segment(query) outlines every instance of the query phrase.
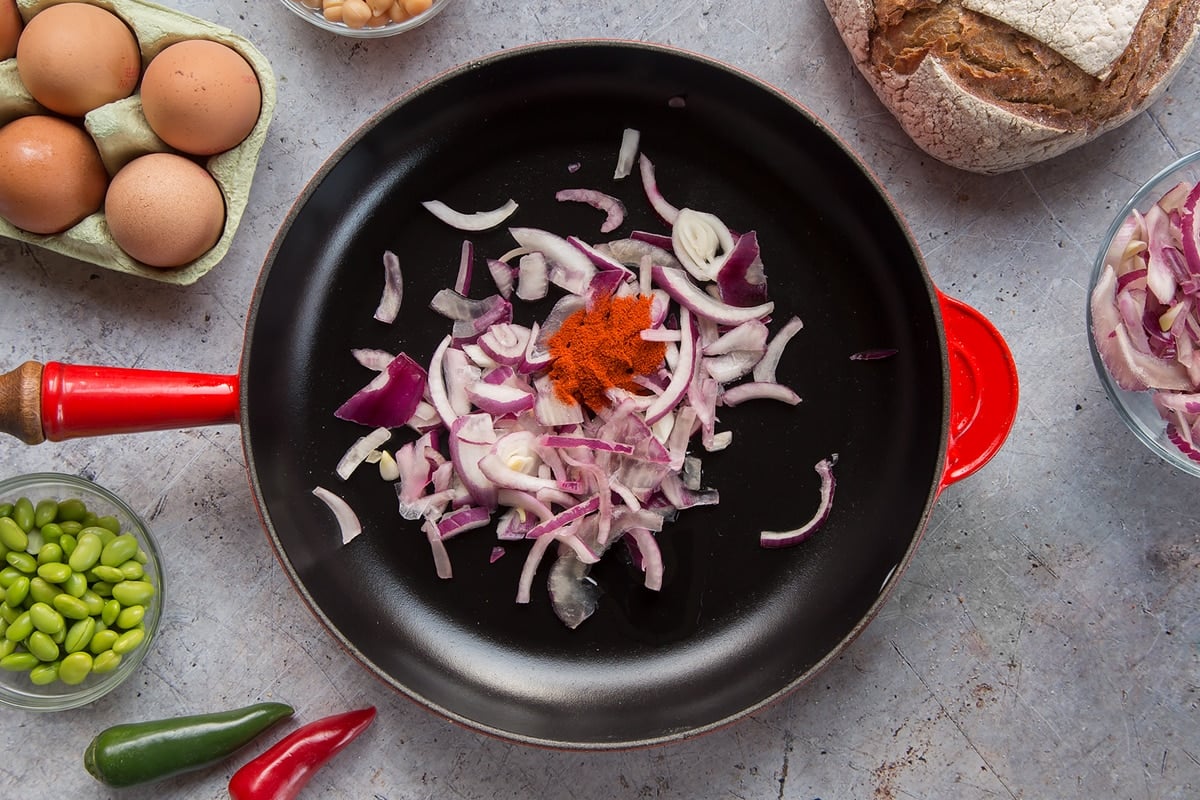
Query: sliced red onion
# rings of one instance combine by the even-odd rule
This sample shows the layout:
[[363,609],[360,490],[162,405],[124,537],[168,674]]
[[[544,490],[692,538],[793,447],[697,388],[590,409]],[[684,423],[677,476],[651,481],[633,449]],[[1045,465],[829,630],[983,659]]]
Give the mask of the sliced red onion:
[[442,364],[443,374],[445,381],[447,400],[457,416],[469,414],[472,406],[467,391],[480,380],[481,373],[480,368],[471,363],[465,352],[460,349],[452,347],[445,351]]
[[436,526],[440,537],[445,541],[461,533],[486,526],[490,521],[490,509],[480,506],[469,506],[455,511],[442,517],[437,521]]
[[663,221],[669,225],[673,225],[679,214],[679,210],[665,199],[658,187],[653,163],[642,153],[639,158],[639,170],[644,192],[651,206]]
[[671,238],[673,251],[686,270],[697,280],[704,282],[715,280],[734,247],[733,235],[720,218],[710,213],[683,208],[679,212],[672,226]]
[[462,295],[469,295],[473,273],[474,257],[474,247],[472,241],[464,240],[462,244],[459,267],[454,287],[455,291]]
[[770,314],[774,307],[774,303],[770,302],[751,307],[737,307],[726,304],[710,296],[692,282],[685,272],[654,265],[653,270],[654,282],[681,305],[697,315],[705,317],[723,325],[735,325],[754,319],[759,319]]
[[634,453],[634,447],[628,443],[616,442],[594,437],[545,434],[539,438],[539,443],[549,447],[556,448],[584,447],[594,451],[616,453],[629,455]]
[[347,480],[359,465],[363,463],[371,452],[376,450],[392,437],[389,428],[379,427],[356,440],[340,459],[335,469],[336,474],[343,480]]
[[431,358],[428,376],[428,386],[431,403],[438,413],[447,428],[452,428],[454,422],[459,416],[450,403],[447,393],[445,378],[443,369],[445,354],[452,341],[452,336],[447,335],[436,348]]
[[336,494],[321,486],[315,486],[311,493],[319,498],[332,512],[339,529],[343,546],[362,533],[362,525],[356,514],[346,501]]
[[620,273],[626,278],[633,278],[633,272],[620,261],[613,256],[601,249],[591,245],[576,236],[567,236],[566,241],[584,254],[601,273],[608,272]]
[[526,538],[538,538],[544,535],[556,532],[577,521],[583,517],[596,511],[599,507],[599,497],[593,496],[588,499],[566,509],[548,520],[541,522],[529,531]]
[[647,408],[644,416],[647,424],[652,424],[672,410],[686,393],[691,382],[697,359],[695,349],[694,333],[689,309],[685,306],[680,311],[680,323],[681,339],[679,351],[679,362],[668,385],[661,395],[657,396],[652,404]]
[[587,256],[563,238],[542,229],[528,228],[510,228],[510,233],[519,245],[541,252],[549,263],[549,281],[569,292],[580,296],[584,293],[596,269]]
[[679,331],[675,329],[657,328],[645,329],[639,332],[640,338],[646,341],[663,342],[678,342],[682,339]]
[[388,365],[397,355],[380,349],[364,348],[355,348],[351,350],[351,354],[360,365],[377,372],[384,371]]
[[515,386],[500,384],[496,385],[480,381],[468,389],[468,396],[473,405],[484,411],[495,416],[514,414],[535,408],[535,393]]
[[635,527],[628,530],[627,534],[635,541],[645,574],[645,588],[656,591],[661,590],[664,572],[664,563],[662,558],[661,551],[653,534],[648,529]]
[[761,351],[737,350],[716,356],[703,358],[702,363],[705,371],[715,380],[723,384],[737,380],[749,373],[761,358]]
[[736,406],[747,401],[757,399],[767,399],[779,401],[791,405],[795,405],[801,402],[800,396],[790,388],[777,383],[747,382],[729,388],[720,394],[719,401],[721,405],[729,407]]
[[497,323],[482,333],[478,340],[478,345],[488,356],[498,364],[513,366],[522,364],[528,346],[531,333],[530,329],[524,326],[512,323]]
[[469,213],[460,212],[437,200],[425,201],[421,204],[436,217],[447,224],[464,231],[484,231],[495,227],[501,224],[511,216],[518,208],[518,204],[514,200],[510,199],[502,205],[494,210]]
[[383,255],[384,277],[384,285],[378,306],[374,314],[376,320],[390,324],[395,321],[401,305],[403,296],[403,278],[399,260],[395,253],[386,250]]
[[548,291],[549,283],[549,268],[545,256],[540,252],[533,252],[522,256],[519,261],[516,294],[519,299],[529,302],[539,300],[545,297]]
[[569,549],[562,549],[551,568],[547,581],[547,586],[552,608],[557,617],[570,629],[575,629],[593,614],[598,607],[601,593],[598,586],[587,576],[591,566],[584,563]]
[[768,343],[762,358],[751,373],[755,381],[766,383],[776,383],[776,373],[778,364],[786,347],[791,340],[803,327],[803,322],[797,317],[793,316],[780,329]]
[[1106,368],[1118,386],[1128,391],[1142,391],[1150,388],[1187,391],[1193,388],[1186,369],[1177,362],[1159,358],[1135,348],[1121,319],[1115,301],[1116,276],[1114,268],[1110,265],[1104,267],[1091,297],[1093,334],[1098,352]]
[[500,295],[495,293],[482,300],[473,308],[478,314],[468,319],[455,321],[451,331],[455,341],[467,341],[472,340],[488,330],[493,325],[512,321],[512,304]]
[[501,546],[493,546],[493,547],[489,556],[489,563],[493,564],[506,554],[505,548]]
[[808,538],[825,523],[831,511],[836,483],[833,470],[839,456],[835,454],[818,462],[814,468],[820,478],[819,502],[816,512],[808,521],[799,527],[789,531],[763,531],[760,535],[760,546],[767,548],[778,548],[792,546],[802,542]]
[[715,278],[720,297],[724,302],[737,306],[753,306],[766,302],[768,298],[766,276],[755,231],[748,231],[739,237],[722,264]]
[[450,427],[449,450],[455,472],[476,504],[488,508],[494,508],[497,503],[497,487],[479,466],[484,457],[490,454],[497,438],[491,416],[485,413],[474,413],[457,418]]
[[435,523],[430,519],[426,519],[422,525],[422,531],[426,533],[438,577],[447,580],[453,577],[452,565],[444,543]]
[[427,384],[427,376],[425,370],[408,356],[402,353],[394,358],[374,379],[344,402],[334,413],[336,417],[372,427],[395,428],[408,423],[422,398]]
[[636,129],[626,128],[623,132],[613,177],[618,180],[622,179],[630,174],[638,154],[638,149],[640,138],[640,131]]
[[769,334],[768,327],[759,320],[755,319],[737,325],[703,348],[704,356],[715,356],[740,351],[755,351],[761,356],[765,351]]
[[538,423],[547,427],[555,427],[582,423],[585,419],[585,413],[583,407],[578,403],[564,400],[559,397],[548,375],[543,375],[533,380],[536,396],[534,412]]
[[648,257],[653,265],[683,270],[683,265],[669,250],[652,243],[635,238],[613,240],[596,249],[606,252],[611,255],[614,260],[626,265],[641,265],[642,261]]
[[500,295],[509,300],[514,292],[516,281],[516,270],[504,262],[497,259],[487,259],[485,263]]
[[516,600],[517,604],[526,604],[530,602],[533,579],[546,551],[556,540],[554,536],[544,536],[535,539],[527,554],[519,580]]
[[626,209],[622,201],[617,198],[595,189],[582,188],[558,190],[555,196],[556,200],[563,202],[576,202],[585,203],[605,213],[607,218],[600,228],[601,233],[609,233],[619,227],[625,219]]

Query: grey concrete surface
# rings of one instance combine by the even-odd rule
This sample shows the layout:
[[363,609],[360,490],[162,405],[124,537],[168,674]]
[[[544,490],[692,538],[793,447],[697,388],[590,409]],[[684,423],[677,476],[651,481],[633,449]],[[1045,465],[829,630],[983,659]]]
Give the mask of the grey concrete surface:
[[31,358],[225,373],[237,368],[249,299],[272,238],[304,184],[353,129],[397,96],[447,67],[519,43],[583,36],[621,37],[680,45],[737,64],[798,98],[849,143],[880,177],[908,221],[939,288],[985,312],[1011,345],[1023,383],[1018,419],[1005,449],[980,472],[944,490],[915,559],[879,618],[817,679],[773,707],[698,739],[651,749],[593,754],[547,751],[491,740],[442,720],[382,685],[342,651],[295,596],[256,519],[237,427],[224,427],[100,438],[27,447],[9,438],[0,443],[0,475],[51,469],[87,475],[117,492],[151,520],[164,550],[172,592],[159,641],[136,676],[118,691],[84,709],[50,715],[0,711],[0,796],[30,798],[220,798],[240,760],[151,787],[114,791],[95,783],[82,769],[81,752],[96,731],[118,721],[231,707],[270,697],[292,702],[301,721],[370,703],[381,713],[374,727],[318,774],[302,796],[389,800],[440,798],[904,799],[1189,798],[1200,796],[1200,547],[1195,481],[1154,459],[1123,427],[1100,387],[1088,355],[1084,318],[1087,273],[1110,216],[1139,183],[1180,154],[1200,148],[1200,55],[1192,56],[1162,101],[1115,133],[1037,168],[989,178],[950,169],[918,151],[856,73],[821,0],[694,1],[654,3],[462,0],[427,26],[405,37],[368,42],[336,38],[303,24],[274,0],[171,0],[181,9],[227,26],[255,43],[272,62],[279,81],[278,107],[241,227],[223,264],[193,287],[177,288],[141,281],[12,242],[0,242],[0,370]]

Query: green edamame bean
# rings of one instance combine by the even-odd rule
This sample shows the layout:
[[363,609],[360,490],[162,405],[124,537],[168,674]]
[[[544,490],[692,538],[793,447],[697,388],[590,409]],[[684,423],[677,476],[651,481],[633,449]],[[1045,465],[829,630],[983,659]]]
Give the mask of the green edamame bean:
[[22,609],[18,607],[14,607],[10,606],[6,603],[0,603],[0,620],[10,624],[22,613]]
[[34,630],[34,626],[29,611],[25,611],[12,621],[5,633],[5,638],[10,641],[19,643],[25,641]]
[[103,543],[98,534],[86,528],[79,535],[74,549],[69,556],[68,563],[72,570],[83,572],[91,569],[99,560],[103,547]]
[[77,536],[80,531],[82,530],[83,526],[79,521],[68,520],[64,520],[60,518],[58,524],[63,534],[66,535]]
[[80,598],[87,592],[88,582],[82,573],[72,572],[70,576],[60,585],[63,591],[74,597]]
[[88,646],[96,632],[96,620],[91,616],[74,622],[68,630],[64,642],[64,648],[69,653],[84,650]]
[[139,548],[138,552],[134,559],[140,564],[144,566],[148,563],[149,559],[148,554],[144,550]]
[[141,628],[133,628],[120,635],[117,640],[113,643],[111,650],[116,653],[122,655],[127,654],[135,649],[141,644],[145,637],[145,631]]
[[61,589],[57,586],[38,576],[30,578],[30,596],[35,602],[52,603],[54,597],[61,593]]
[[62,614],[50,605],[42,602],[36,602],[29,609],[30,620],[35,628],[47,634],[53,634],[65,628],[65,620]]
[[26,642],[26,646],[29,652],[36,656],[39,661],[44,662],[55,661],[59,656],[59,648],[52,638],[41,631],[34,631],[30,636]]
[[48,498],[37,501],[34,507],[34,527],[41,528],[48,524],[54,522],[58,515],[58,501]]
[[23,531],[27,533],[32,530],[34,526],[35,514],[34,506],[31,500],[26,497],[20,497],[14,503],[14,509],[11,517]]
[[93,664],[93,656],[86,651],[78,651],[69,654],[62,659],[59,668],[59,680],[69,685],[77,685],[83,681],[92,670]]
[[77,498],[70,498],[65,500],[60,501],[58,507],[58,520],[65,521],[78,522],[82,520],[87,512],[86,504],[81,500]]
[[91,585],[90,590],[102,597],[111,597],[112,593],[112,588],[115,584],[105,581],[97,581]]
[[56,523],[52,522],[45,525],[41,526],[41,531],[43,538],[46,542],[50,542],[57,543],[63,533],[62,527]]
[[122,655],[110,649],[96,655],[93,661],[92,673],[102,674],[110,672],[116,668],[120,663],[123,657]]
[[18,643],[7,639],[8,638],[0,638],[0,658],[3,658],[15,652],[18,645]]
[[132,559],[122,564],[119,568],[125,580],[141,580],[145,575],[145,571],[143,565],[134,559]]
[[66,631],[65,623],[63,628],[50,635],[52,640],[57,644],[61,645],[65,641]]
[[68,557],[73,553],[77,543],[77,539],[75,535],[64,532],[64,534],[58,539],[65,556]]
[[145,613],[145,607],[141,605],[133,605],[126,608],[122,609],[116,620],[116,626],[127,630],[135,627],[142,623]]
[[115,535],[121,533],[121,525],[118,519],[112,515],[104,515],[99,517],[96,521],[96,526],[109,530]]
[[40,663],[36,656],[29,652],[25,651],[16,651],[0,659],[0,669],[16,672],[28,672]]
[[28,538],[27,531],[20,526],[13,517],[0,517],[0,543],[11,550],[16,551],[25,551],[28,546]]
[[80,599],[73,597],[65,592],[56,596],[53,601],[53,608],[65,618],[76,620],[80,620],[90,616],[87,605]]
[[10,606],[14,608],[20,606],[28,595],[30,586],[30,581],[28,577],[21,575],[12,582],[6,590],[5,595],[5,602]]
[[5,555],[5,559],[11,566],[28,575],[32,575],[37,570],[37,563],[35,558],[31,555],[22,551],[12,550]]
[[123,571],[115,566],[107,566],[100,563],[88,572],[94,580],[112,583],[116,583],[127,579]]
[[11,516],[14,507],[13,503],[9,502],[0,503],[0,517],[6,517]]
[[115,624],[122,609],[120,602],[114,599],[109,599],[104,605],[100,615],[103,622],[107,625],[111,625]]
[[11,566],[6,566],[0,570],[0,588],[7,589],[16,578],[22,576],[22,572]]
[[90,527],[95,526],[99,516],[93,511],[89,509],[79,521],[85,527]]
[[56,542],[46,542],[38,549],[36,558],[39,565],[43,565],[49,563],[58,563],[63,562],[64,555],[60,544]]
[[49,583],[56,584],[62,584],[69,578],[73,571],[69,565],[60,562],[44,563],[37,567],[37,575]]
[[97,655],[107,650],[110,650],[120,635],[117,631],[110,629],[95,632],[87,648],[92,654]]
[[0,618],[0,641],[8,641],[4,636],[8,628],[10,623],[6,620]]
[[133,605],[147,605],[155,592],[154,586],[149,582],[141,580],[127,580],[112,586],[112,597],[118,600],[125,607]]
[[99,616],[105,607],[106,600],[94,592],[89,590],[84,593],[80,598],[85,605],[88,611],[90,616]]
[[59,672],[60,662],[54,660],[53,662],[40,664],[32,668],[29,673],[29,678],[32,683],[36,685],[48,685],[54,683],[59,677]]
[[122,534],[117,536],[105,545],[100,557],[100,563],[105,566],[112,567],[118,567],[136,556],[139,549],[137,539],[130,534]]

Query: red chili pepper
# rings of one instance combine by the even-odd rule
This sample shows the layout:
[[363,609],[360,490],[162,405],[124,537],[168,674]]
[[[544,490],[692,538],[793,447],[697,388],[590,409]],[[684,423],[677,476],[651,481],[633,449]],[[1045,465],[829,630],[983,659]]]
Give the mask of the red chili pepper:
[[293,800],[318,770],[371,724],[377,714],[374,706],[316,720],[301,727],[286,736],[260,755],[243,766],[232,776],[229,785],[231,800]]

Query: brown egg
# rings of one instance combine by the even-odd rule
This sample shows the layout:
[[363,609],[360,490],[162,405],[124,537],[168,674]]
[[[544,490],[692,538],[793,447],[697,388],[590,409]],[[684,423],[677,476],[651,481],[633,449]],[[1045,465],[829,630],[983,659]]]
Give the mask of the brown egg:
[[58,233],[69,228],[100,208],[103,201],[108,178],[95,143],[82,128],[55,117],[36,115],[17,119],[0,128],[0,216],[15,226],[31,233],[42,234]]
[[255,73],[247,61],[233,49],[215,41],[196,39],[175,43],[151,59],[142,82],[141,97],[146,118],[154,132],[169,145],[185,152],[197,155],[211,155],[230,149],[245,139],[257,122],[261,107],[261,88]]
[[14,0],[0,0],[0,59],[12,58],[16,52],[17,44],[22,28],[23,22]]
[[204,168],[185,157],[168,153],[153,153],[136,158],[127,164],[113,177],[104,201],[105,213],[109,229],[118,246],[133,258],[153,267],[177,267],[197,259],[216,244],[224,228],[225,212],[223,196],[217,183]]
[[69,116],[80,116],[97,107],[130,96],[136,88],[141,69],[141,56],[136,38],[124,21],[105,9],[85,3],[71,2],[47,7],[29,21],[19,39],[16,53],[18,73],[22,82],[34,98],[48,109]]

